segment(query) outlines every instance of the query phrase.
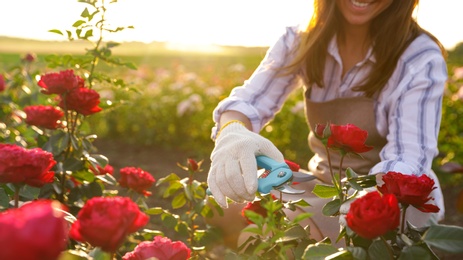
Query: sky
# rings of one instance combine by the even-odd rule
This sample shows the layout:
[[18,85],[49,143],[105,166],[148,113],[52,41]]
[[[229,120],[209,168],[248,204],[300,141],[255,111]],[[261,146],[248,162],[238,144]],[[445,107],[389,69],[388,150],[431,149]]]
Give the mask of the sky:
[[[117,4],[108,4],[107,20],[113,26],[126,26],[131,25],[135,28],[105,36],[107,40],[124,41],[138,41],[147,42],[158,41],[189,45],[207,45],[211,44],[249,46],[269,46],[281,34],[285,26],[294,25],[305,22],[310,18],[312,11],[312,0],[118,0]],[[5,36],[44,40],[66,40],[62,36],[47,31],[51,29],[68,30],[75,21],[79,19],[82,11],[87,5],[74,0],[0,0],[0,36]],[[417,19],[420,25],[438,37],[447,49],[451,49],[458,43],[463,42],[463,0],[420,0],[420,4],[417,14]]]

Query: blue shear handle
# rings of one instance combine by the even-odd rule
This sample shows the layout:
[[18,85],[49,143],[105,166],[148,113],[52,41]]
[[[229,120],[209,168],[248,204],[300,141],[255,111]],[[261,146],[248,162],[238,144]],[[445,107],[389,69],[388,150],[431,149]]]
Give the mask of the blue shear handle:
[[279,186],[289,181],[292,177],[292,171],[285,162],[281,163],[277,162],[270,158],[266,156],[261,155],[256,157],[257,165],[260,167],[270,171],[267,177],[258,179],[258,191],[262,193],[269,193],[274,187]]

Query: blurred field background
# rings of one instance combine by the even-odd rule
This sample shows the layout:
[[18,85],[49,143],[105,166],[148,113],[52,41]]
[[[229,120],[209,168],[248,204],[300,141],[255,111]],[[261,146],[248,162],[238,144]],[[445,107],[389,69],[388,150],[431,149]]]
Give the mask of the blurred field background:
[[[212,46],[205,48],[186,49],[185,46],[172,46],[161,42],[148,44],[137,42],[126,42],[114,49],[114,55],[137,66],[135,70],[119,67],[115,68],[104,65],[100,68],[109,74],[116,74],[128,83],[123,90],[108,88],[104,86],[94,86],[101,96],[103,111],[89,117],[91,132],[99,135],[96,144],[110,159],[110,163],[117,168],[132,164],[150,171],[167,173],[177,167],[174,163],[185,161],[186,157],[204,160],[204,172],[208,171],[209,157],[214,145],[210,138],[212,125],[212,112],[217,103],[228,95],[232,88],[243,83],[252,73],[264,56],[267,48],[262,47],[248,48],[244,47]],[[449,51],[448,64],[449,80],[444,99],[444,106],[439,148],[441,153],[436,159],[434,168],[447,192],[446,197],[449,217],[461,225],[463,205],[463,121],[461,117],[463,110],[463,72],[459,72],[463,66],[463,44],[458,44],[455,49]],[[282,151],[286,158],[300,164],[303,168],[311,155],[306,142],[308,132],[304,115],[301,91],[296,91],[290,97],[283,109],[270,124],[265,127],[262,134],[270,139]],[[27,52],[37,54],[37,60],[32,66],[44,72],[54,70],[45,67],[47,55],[84,54],[86,46],[84,42],[52,42],[0,37],[0,74],[16,65]],[[111,100],[122,100],[117,105],[111,104]],[[171,165],[170,169],[159,167],[167,164]]]

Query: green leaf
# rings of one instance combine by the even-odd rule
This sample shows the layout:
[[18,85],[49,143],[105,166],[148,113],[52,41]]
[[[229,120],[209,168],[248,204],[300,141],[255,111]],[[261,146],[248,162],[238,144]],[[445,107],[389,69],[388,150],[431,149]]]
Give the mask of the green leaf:
[[325,260],[352,260],[353,258],[353,257],[350,251],[346,250],[342,250],[342,251],[337,252],[326,257]]
[[58,34],[63,35],[63,34],[60,30],[56,29],[52,29],[47,32],[49,32]]
[[40,192],[40,188],[34,187],[28,185],[24,185],[20,190],[19,194],[24,197],[30,200],[33,200],[38,198]]
[[170,213],[166,213],[166,212],[162,214],[161,217],[163,224],[168,228],[174,228],[177,224],[177,217]]
[[114,176],[108,173],[104,174],[106,175],[100,175],[94,176],[98,179],[110,185],[117,185],[117,181]]
[[357,174],[352,168],[348,167],[346,170],[346,175],[348,179],[352,178],[356,178],[358,176]]
[[102,250],[98,247],[97,247],[89,253],[89,256],[93,258],[90,259],[97,260],[111,260],[112,258],[111,254],[106,252]]
[[178,195],[173,198],[172,202],[172,206],[175,210],[176,209],[183,207],[186,203],[187,202],[186,197],[184,193],[179,193]]
[[76,27],[82,26],[80,25],[87,23],[85,21],[81,20],[76,20],[78,21],[74,22],[75,23],[71,26]]
[[322,208],[322,213],[326,216],[332,216],[338,213],[340,208],[341,204],[339,199],[334,199],[336,200],[331,201],[324,205],[323,210]]
[[173,182],[171,181],[176,181],[180,180],[180,177],[174,173],[172,173],[167,176],[163,178],[158,179],[157,184],[156,182],[156,186],[158,186],[164,183]]
[[332,245],[320,243],[321,244],[312,244],[307,247],[304,253],[303,258],[303,259],[312,260],[323,260],[328,256],[330,255],[338,252],[337,248],[336,248]]
[[4,189],[0,187],[0,209],[5,209],[9,207],[9,201],[10,201],[9,197]]
[[161,207],[152,207],[154,208],[149,208],[144,211],[146,214],[151,215],[158,215],[164,212],[164,209]]
[[385,259],[383,260],[387,260],[394,259],[394,256],[391,254],[392,250],[389,245],[387,245],[381,240],[374,240],[368,249],[368,254],[371,259],[380,260]]
[[63,252],[62,252],[59,257],[58,260],[88,260],[89,258],[89,256],[84,251],[78,250],[80,251],[74,250],[68,250]]
[[331,198],[338,195],[338,191],[337,190],[334,186],[321,184],[316,184],[312,192],[313,193],[317,196],[321,198]]
[[433,225],[423,234],[423,241],[429,245],[451,253],[463,253],[463,227],[447,225]]
[[275,242],[279,243],[284,242],[296,241],[302,239],[307,238],[308,235],[302,226],[298,225],[294,225],[296,226],[291,227],[284,232],[284,236],[280,238]]
[[243,233],[245,232],[252,233],[259,235],[262,235],[262,229],[252,225],[250,226],[249,226],[245,228],[240,232],[244,232]]
[[299,223],[299,222],[307,219],[311,217],[312,217],[313,213],[305,212],[303,213],[301,213],[296,216],[292,221],[295,223]]
[[368,256],[367,252],[364,248],[360,247],[347,247],[347,250],[350,251],[354,259],[359,260],[366,260]]
[[417,259],[422,260],[426,260],[433,259],[433,258],[429,253],[427,250],[422,247],[418,246],[412,246],[410,247],[406,246],[408,247],[403,248],[399,256],[398,260],[413,260]]

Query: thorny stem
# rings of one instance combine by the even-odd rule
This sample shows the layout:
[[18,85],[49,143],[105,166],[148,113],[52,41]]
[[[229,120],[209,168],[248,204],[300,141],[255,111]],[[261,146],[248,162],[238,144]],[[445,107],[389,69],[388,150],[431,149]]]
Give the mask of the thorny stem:
[[19,207],[19,195],[20,187],[19,185],[15,185],[14,201],[14,207],[17,208]]
[[98,64],[99,55],[97,55],[98,51],[99,48],[103,40],[103,32],[105,24],[104,23],[105,19],[105,15],[106,9],[104,5],[104,0],[102,0],[102,4],[101,9],[102,13],[101,18],[101,23],[97,26],[99,30],[99,37],[95,45],[95,47],[93,53],[93,59],[91,63],[91,67],[88,79],[90,89],[92,88],[93,80],[93,74],[96,67],[97,62]]
[[342,190],[341,173],[341,172],[343,168],[342,169],[343,160],[345,156],[345,153],[341,151],[341,156],[339,168],[339,182],[338,184],[339,188],[338,192],[339,194],[339,198],[341,202],[342,202],[344,198]]
[[332,167],[331,159],[328,147],[326,146],[325,145],[326,155],[327,153],[327,158],[329,166],[330,174],[332,181],[336,188],[339,189],[339,187],[336,181]]
[[390,245],[383,236],[380,236],[381,241],[384,243],[390,256],[394,256],[392,255],[394,254]]
[[408,204],[404,204],[403,207],[402,211],[401,224],[400,233],[404,233],[406,219],[405,221],[406,214],[406,211],[409,205]]

